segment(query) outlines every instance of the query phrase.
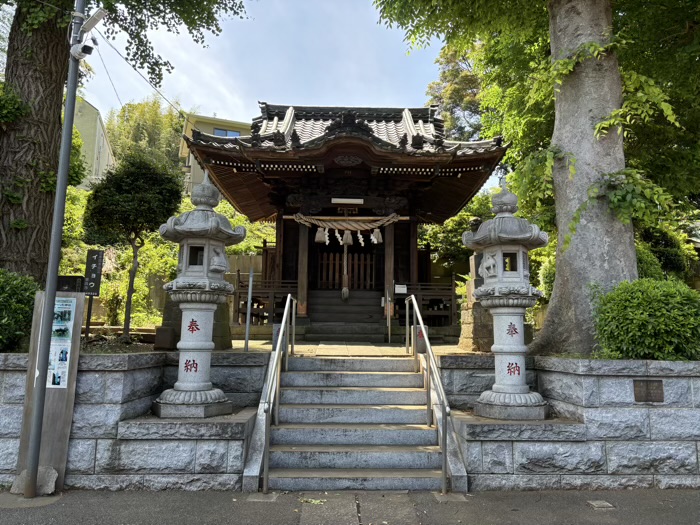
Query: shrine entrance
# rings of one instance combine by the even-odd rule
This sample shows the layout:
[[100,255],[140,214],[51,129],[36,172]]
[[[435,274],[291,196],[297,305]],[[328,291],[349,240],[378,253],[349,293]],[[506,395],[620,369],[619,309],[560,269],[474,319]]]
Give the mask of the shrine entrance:
[[382,290],[383,286],[384,255],[383,249],[367,243],[363,246],[358,243],[347,247],[347,257],[344,256],[344,248],[336,243],[327,245],[314,243],[311,253],[310,262],[310,275],[316,277],[309,283],[310,289],[325,290],[342,290],[343,284],[344,266],[347,266],[347,282],[349,290]]

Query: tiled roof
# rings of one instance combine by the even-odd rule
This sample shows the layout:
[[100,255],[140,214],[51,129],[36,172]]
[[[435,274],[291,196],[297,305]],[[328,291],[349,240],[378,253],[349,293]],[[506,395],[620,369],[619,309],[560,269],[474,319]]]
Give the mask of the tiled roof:
[[459,156],[491,151],[502,147],[500,139],[475,142],[460,142],[444,140],[444,126],[436,107],[404,109],[396,108],[300,107],[260,103],[261,115],[253,120],[251,135],[231,138],[218,137],[198,132],[193,132],[192,143],[232,151],[239,151],[252,148],[280,151],[296,149],[309,149],[320,146],[329,139],[339,136],[354,136],[363,137],[381,149],[406,152],[410,154],[453,153]]

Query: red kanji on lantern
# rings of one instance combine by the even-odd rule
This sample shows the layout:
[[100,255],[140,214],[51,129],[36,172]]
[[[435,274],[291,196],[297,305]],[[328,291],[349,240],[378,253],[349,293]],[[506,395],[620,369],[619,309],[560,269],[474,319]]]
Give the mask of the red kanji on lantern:
[[189,360],[189,359],[185,361],[184,366],[184,371],[187,372],[197,372],[198,370],[198,365],[195,359]]
[[507,368],[507,374],[510,375],[515,375],[520,376],[520,368],[518,364],[516,363],[508,363]]
[[200,328],[197,321],[193,318],[190,322],[187,329],[189,332],[193,333],[200,330]]
[[511,322],[508,326],[506,333],[510,336],[512,337],[518,333],[517,327]]

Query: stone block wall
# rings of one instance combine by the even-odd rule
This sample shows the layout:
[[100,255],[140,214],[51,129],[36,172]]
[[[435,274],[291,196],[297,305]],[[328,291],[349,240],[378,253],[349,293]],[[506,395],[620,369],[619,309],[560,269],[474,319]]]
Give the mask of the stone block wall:
[[[184,426],[149,416],[151,404],[164,389],[171,386],[177,374],[177,354],[168,352],[104,355],[82,355],[79,360],[76,393],[66,472],[66,487],[104,489],[143,488],[156,489],[173,488],[196,489],[203,488],[240,489],[247,439],[251,431],[255,409],[244,409],[230,417],[207,419],[207,425]],[[0,485],[10,486],[15,478],[21,430],[28,354],[0,354]],[[238,406],[256,405],[262,389],[269,354],[213,353],[213,375],[214,385],[223,389]]]
[[[491,388],[495,381],[495,367],[493,353],[466,355],[448,355],[438,356],[438,365],[440,366],[441,378],[445,392],[452,407],[462,409],[468,409],[473,408],[474,403],[482,392]],[[527,382],[531,389],[536,389],[536,374],[532,369],[534,362],[531,358],[526,358],[527,372]]]
[[[534,357],[538,390],[551,405],[555,418],[544,422],[499,422],[464,414],[456,416],[454,420],[469,478],[470,490],[602,489],[609,488],[700,488],[700,362],[612,361]],[[635,399],[634,379],[660,381],[663,388],[663,401],[652,402]]]
[[494,343],[493,330],[493,319],[489,312],[478,302],[470,301],[465,301],[461,306],[461,331],[458,345],[460,349],[472,352],[491,352],[491,347]]

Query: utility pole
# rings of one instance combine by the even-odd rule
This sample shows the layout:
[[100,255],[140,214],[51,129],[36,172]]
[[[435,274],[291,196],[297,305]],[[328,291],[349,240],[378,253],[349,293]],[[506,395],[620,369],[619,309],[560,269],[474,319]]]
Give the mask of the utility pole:
[[[29,415],[31,421],[28,448],[27,473],[24,490],[24,498],[34,498],[36,493],[45,400],[51,333],[53,321],[64,217],[73,127],[80,62],[75,53],[70,52],[66,99],[60,149],[56,191],[54,205],[47,278],[41,320],[38,351],[36,364],[29,362],[29,367],[36,366],[36,371],[31,411]],[[75,11],[72,18],[70,44],[71,50],[82,42],[86,0],[76,0]]]

